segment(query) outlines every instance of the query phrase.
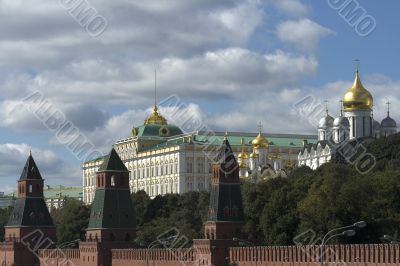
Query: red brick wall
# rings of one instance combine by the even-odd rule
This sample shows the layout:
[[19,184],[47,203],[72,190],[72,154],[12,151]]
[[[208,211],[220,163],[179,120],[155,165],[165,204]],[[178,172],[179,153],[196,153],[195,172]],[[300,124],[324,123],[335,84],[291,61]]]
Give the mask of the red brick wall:
[[[229,261],[237,263],[238,266],[318,266],[320,258],[319,246],[285,246],[283,247],[235,247],[229,248]],[[400,245],[379,244],[381,245],[345,245],[327,246],[325,250],[325,266],[389,266],[400,265]],[[196,240],[199,248],[198,250],[194,249],[171,250],[165,249],[150,249],[148,255],[149,261],[148,265],[167,266],[211,266],[210,260],[205,260],[197,261],[200,253],[205,255],[209,249],[209,243],[202,244],[201,240]],[[112,266],[147,266],[146,260],[147,254],[147,249],[112,249]],[[49,250],[44,251],[40,251],[41,265],[52,266],[56,265],[55,257],[64,258],[62,265],[59,259],[59,265],[68,266],[82,266],[82,254],[80,250],[77,249],[73,250],[63,250],[63,254]],[[4,249],[0,248],[0,266],[4,255],[2,256]],[[7,254],[13,259],[13,253],[10,249]],[[16,254],[16,258],[21,256]]]
[[39,253],[40,261],[40,265],[51,266],[63,265],[64,266],[79,266],[80,264],[80,250],[78,249],[56,249],[52,250],[40,250]]
[[143,249],[133,249],[129,250],[112,250],[113,266],[123,266],[127,265],[136,266],[147,266],[147,257],[150,265],[165,266],[194,266],[195,257],[195,253],[190,249],[171,250],[167,249],[153,249],[149,250]]
[[[258,266],[268,265],[283,266],[293,266],[297,265],[302,266],[314,265],[320,261],[320,253],[319,246],[307,246],[303,247],[295,246],[288,246],[284,247],[238,247],[229,249],[230,261],[235,262],[240,266],[244,266],[255,265],[256,260]],[[347,266],[364,265],[399,265],[400,253],[400,245],[378,244],[380,245],[344,245],[326,246],[324,258],[325,265],[330,265],[334,262],[344,262]]]

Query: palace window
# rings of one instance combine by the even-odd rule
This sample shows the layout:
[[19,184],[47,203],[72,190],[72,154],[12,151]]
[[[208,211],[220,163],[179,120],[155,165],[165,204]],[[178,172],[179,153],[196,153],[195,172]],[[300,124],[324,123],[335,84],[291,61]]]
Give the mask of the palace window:
[[187,162],[187,173],[193,173],[193,166],[192,162]]

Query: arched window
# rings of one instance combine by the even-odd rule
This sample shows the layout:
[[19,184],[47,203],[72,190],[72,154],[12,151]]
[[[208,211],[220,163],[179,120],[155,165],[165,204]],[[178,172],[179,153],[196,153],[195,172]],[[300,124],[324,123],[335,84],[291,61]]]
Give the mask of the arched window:
[[28,188],[29,193],[32,193],[33,191],[33,187],[31,183]]

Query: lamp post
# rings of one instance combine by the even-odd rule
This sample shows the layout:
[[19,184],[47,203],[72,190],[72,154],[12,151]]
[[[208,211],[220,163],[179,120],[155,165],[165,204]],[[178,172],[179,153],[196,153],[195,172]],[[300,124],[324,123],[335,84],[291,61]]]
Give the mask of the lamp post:
[[383,239],[387,241],[391,244],[398,244],[400,243],[396,237],[393,237],[389,235],[385,235],[384,234]]
[[239,243],[239,245],[244,246],[242,245],[250,246],[254,246],[254,243],[251,242],[246,240],[240,239],[236,237],[235,236],[232,240]]
[[[78,239],[65,243],[63,243],[58,246],[56,246],[58,252],[59,248],[60,249],[73,245],[80,242],[81,240],[79,239]],[[56,260],[56,265],[58,266],[59,260],[59,255],[57,251]]]
[[[321,252],[320,261],[320,266],[324,266],[324,252],[326,243],[328,243],[331,239],[335,237],[342,236],[351,237],[355,235],[356,233],[354,229],[357,228],[363,228],[367,226],[367,223],[364,221],[359,221],[351,225],[337,228],[331,230],[327,233],[325,235],[322,240],[322,242],[320,248],[320,254]],[[336,233],[336,232],[340,232],[341,233]]]

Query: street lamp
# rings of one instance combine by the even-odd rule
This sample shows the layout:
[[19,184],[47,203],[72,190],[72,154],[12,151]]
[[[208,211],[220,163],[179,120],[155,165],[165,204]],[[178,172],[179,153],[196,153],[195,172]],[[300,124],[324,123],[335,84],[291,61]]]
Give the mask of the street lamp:
[[254,246],[254,243],[251,242],[246,240],[240,239],[236,237],[235,236],[232,240],[236,242],[239,242],[237,243],[241,246],[243,246],[243,244],[249,246]]
[[[57,251],[59,250],[60,249],[71,246],[75,244],[80,242],[82,240],[78,239],[75,239],[75,240],[65,243],[59,244],[61,245],[56,246]],[[57,252],[56,255],[56,263],[57,263],[56,265],[58,266],[59,260],[59,253]]]
[[393,237],[389,235],[384,235],[383,238],[385,240],[389,242],[391,243],[389,244],[398,244],[400,243],[396,237]]
[[[331,239],[335,237],[342,236],[351,237],[355,235],[356,233],[354,229],[357,228],[363,228],[367,226],[367,223],[364,221],[359,221],[351,225],[337,228],[331,230],[327,233],[325,235],[322,240],[322,242],[320,248],[320,254],[321,252],[320,259],[320,265],[323,266],[324,262],[324,252],[326,243],[328,243]],[[336,232],[340,232],[341,233],[336,233]],[[337,234],[332,234],[335,233]]]

